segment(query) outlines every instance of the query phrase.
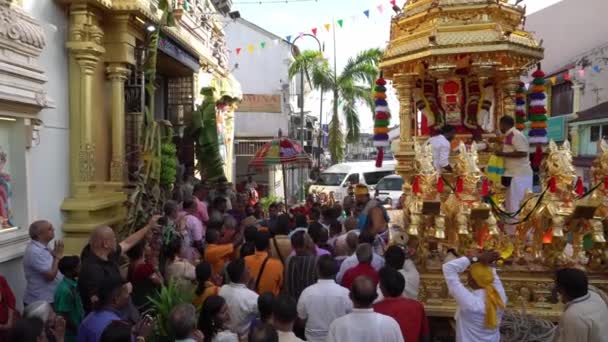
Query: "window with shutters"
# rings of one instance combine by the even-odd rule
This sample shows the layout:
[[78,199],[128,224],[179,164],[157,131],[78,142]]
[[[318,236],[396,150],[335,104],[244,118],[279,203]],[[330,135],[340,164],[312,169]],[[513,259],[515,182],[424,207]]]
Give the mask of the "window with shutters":
[[551,95],[551,116],[557,116],[569,114],[572,114],[573,110],[573,99],[574,95],[571,82],[566,82],[556,85],[552,86]]

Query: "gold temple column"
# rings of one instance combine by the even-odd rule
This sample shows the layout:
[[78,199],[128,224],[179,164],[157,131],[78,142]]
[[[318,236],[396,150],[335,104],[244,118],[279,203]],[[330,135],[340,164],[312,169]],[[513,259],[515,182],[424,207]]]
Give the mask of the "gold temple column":
[[502,112],[498,112],[497,114],[496,122],[499,122],[500,118],[506,115],[510,116],[514,118],[515,117],[516,101],[515,97],[520,81],[521,71],[514,69],[510,69],[508,70],[503,70],[505,77],[500,83],[500,85],[502,96]]
[[124,84],[130,73],[127,65],[120,63],[110,63],[106,69],[106,71],[111,82],[112,123],[112,156],[110,168],[110,181],[121,183],[125,181],[125,103]]
[[400,128],[400,139],[399,150],[396,156],[398,163],[395,171],[404,178],[404,192],[409,188],[409,177],[412,173],[414,169],[414,161],[415,157],[413,149],[414,140],[412,126],[412,116],[414,104],[412,98],[412,93],[415,83],[417,75],[412,73],[406,74],[396,74],[394,78],[394,86],[397,90],[399,102]]

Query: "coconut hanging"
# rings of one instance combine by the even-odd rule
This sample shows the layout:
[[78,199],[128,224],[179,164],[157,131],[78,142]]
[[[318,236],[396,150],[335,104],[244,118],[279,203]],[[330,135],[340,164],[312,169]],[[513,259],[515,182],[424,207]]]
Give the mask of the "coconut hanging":
[[375,92],[374,91],[375,106],[374,129],[373,144],[378,150],[376,162],[376,167],[381,167],[384,159],[384,149],[390,146],[389,136],[388,136],[390,120],[390,113],[386,99],[386,82],[383,78],[382,72],[380,78],[376,81]]

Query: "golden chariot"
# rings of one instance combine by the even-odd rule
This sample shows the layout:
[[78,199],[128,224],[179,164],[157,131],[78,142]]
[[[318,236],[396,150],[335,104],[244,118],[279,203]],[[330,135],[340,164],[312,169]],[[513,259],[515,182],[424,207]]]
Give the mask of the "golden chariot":
[[[594,192],[584,197],[574,191],[576,177],[568,142],[560,147],[553,142],[543,147],[545,155],[541,169],[541,187],[552,191],[527,195],[517,216],[511,218],[517,230],[509,235],[503,232],[503,218],[483,199],[487,192],[494,192],[496,203],[500,202],[501,185],[495,185],[488,189],[483,171],[498,140],[495,134],[501,115],[514,116],[516,91],[522,78],[543,59],[544,49],[525,28],[525,7],[510,4],[505,0],[410,0],[392,20],[390,38],[381,66],[384,75],[397,91],[400,104],[400,138],[397,171],[404,179],[403,232],[409,235],[408,244],[417,251],[415,258],[421,274],[420,300],[424,302],[429,316],[452,317],[457,305],[449,296],[441,271],[442,258],[449,247],[463,253],[470,248],[481,247],[498,249],[504,256],[499,273],[505,286],[511,309],[524,309],[529,314],[556,322],[563,309],[561,304],[553,302],[553,274],[557,268],[568,265],[584,268],[590,275],[591,283],[604,291],[608,290],[608,257],[605,246],[605,218],[608,214],[608,145],[602,144],[602,152],[592,169]],[[456,127],[455,150],[451,157],[453,172],[439,176],[434,168],[431,147],[426,143],[432,130],[447,124]],[[400,236],[397,230],[391,237],[392,243],[398,243]]]

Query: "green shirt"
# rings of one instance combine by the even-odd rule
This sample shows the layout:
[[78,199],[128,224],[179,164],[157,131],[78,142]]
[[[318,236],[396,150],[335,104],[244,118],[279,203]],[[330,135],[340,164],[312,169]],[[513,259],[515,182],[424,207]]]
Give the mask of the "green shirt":
[[[77,328],[84,317],[84,311],[76,280],[71,279],[64,277],[55,290],[54,299],[54,308],[57,313],[66,316]],[[77,332],[72,329],[66,328],[65,338],[65,342],[75,342],[76,340]]]

